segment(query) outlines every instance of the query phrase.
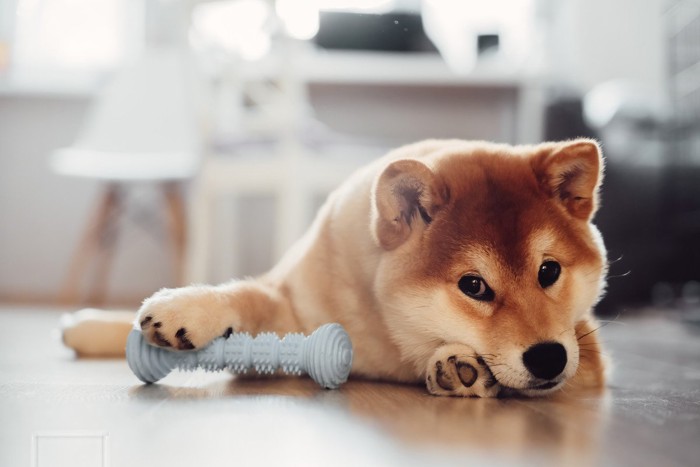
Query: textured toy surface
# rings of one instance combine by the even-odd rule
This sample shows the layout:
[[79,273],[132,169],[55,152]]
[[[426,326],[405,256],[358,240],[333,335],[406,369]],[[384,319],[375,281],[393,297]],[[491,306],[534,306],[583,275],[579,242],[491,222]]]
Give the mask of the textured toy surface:
[[270,374],[279,369],[286,374],[300,375],[306,373],[322,387],[333,389],[346,381],[350,372],[353,354],[351,342],[347,333],[340,324],[333,323],[321,326],[308,337],[297,333],[286,334],[282,340],[275,333],[262,333],[253,338],[249,333],[233,333],[227,338],[221,337],[213,340],[207,347],[192,351],[171,351],[148,344],[139,330],[133,329],[128,337],[126,349],[126,359],[131,369],[138,378],[145,383],[153,383],[163,378],[174,369],[191,370],[202,368],[208,371],[228,370],[238,373],[245,373],[252,369],[262,374]]

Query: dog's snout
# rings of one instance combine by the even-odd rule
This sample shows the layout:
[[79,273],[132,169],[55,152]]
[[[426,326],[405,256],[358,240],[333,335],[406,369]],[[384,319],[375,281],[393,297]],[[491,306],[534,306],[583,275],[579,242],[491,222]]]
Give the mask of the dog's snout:
[[552,342],[546,342],[533,345],[523,353],[523,361],[525,366],[535,377],[548,380],[552,379],[559,375],[565,368],[567,361],[567,356],[566,349],[560,343]]

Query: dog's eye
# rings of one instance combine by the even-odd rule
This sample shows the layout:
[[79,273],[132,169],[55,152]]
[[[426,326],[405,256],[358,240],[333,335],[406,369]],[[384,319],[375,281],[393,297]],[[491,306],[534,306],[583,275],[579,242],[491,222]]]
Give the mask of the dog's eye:
[[554,284],[558,279],[560,275],[561,269],[560,264],[554,261],[545,261],[540,267],[538,275],[538,280],[542,288],[546,288]]
[[490,301],[494,299],[494,293],[490,287],[486,283],[483,279],[477,276],[469,275],[462,277],[459,281],[458,285],[461,291],[466,295],[474,299],[482,301]]

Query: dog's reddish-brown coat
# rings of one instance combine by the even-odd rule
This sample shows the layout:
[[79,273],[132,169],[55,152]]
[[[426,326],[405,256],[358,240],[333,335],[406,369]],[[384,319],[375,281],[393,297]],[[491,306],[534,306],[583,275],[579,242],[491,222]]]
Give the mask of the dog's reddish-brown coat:
[[[602,168],[598,146],[589,140],[517,147],[458,141],[428,141],[401,148],[359,171],[330,196],[309,232],[270,273],[254,280],[213,287],[196,286],[173,293],[166,291],[146,301],[140,312],[167,322],[164,328],[186,327],[193,343],[199,347],[232,326],[237,330],[309,331],[328,321],[342,322],[351,335],[355,347],[354,374],[398,381],[422,381],[439,347],[464,343],[479,354],[496,356],[498,366],[509,369],[498,380],[517,386],[523,384],[522,351],[540,341],[565,339],[572,363],[565,372],[569,381],[580,386],[596,386],[604,382],[601,355],[586,348],[599,349],[595,332],[585,337],[586,349],[579,347],[575,337],[595,328],[591,310],[602,292],[606,267],[604,247],[589,220],[595,212]],[[462,275],[471,273],[483,276],[496,293],[493,303],[478,302],[463,295],[456,285]],[[562,265],[562,275],[558,283],[544,291],[537,281],[538,267],[550,255]]]

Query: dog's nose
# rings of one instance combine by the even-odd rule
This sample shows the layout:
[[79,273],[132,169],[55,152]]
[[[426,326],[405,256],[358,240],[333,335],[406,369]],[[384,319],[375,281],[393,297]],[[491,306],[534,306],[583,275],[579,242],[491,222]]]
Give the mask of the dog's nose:
[[560,343],[552,342],[546,342],[533,345],[523,353],[523,360],[525,367],[529,370],[531,374],[538,378],[550,380],[559,375],[565,368],[567,361],[567,356],[566,349]]

